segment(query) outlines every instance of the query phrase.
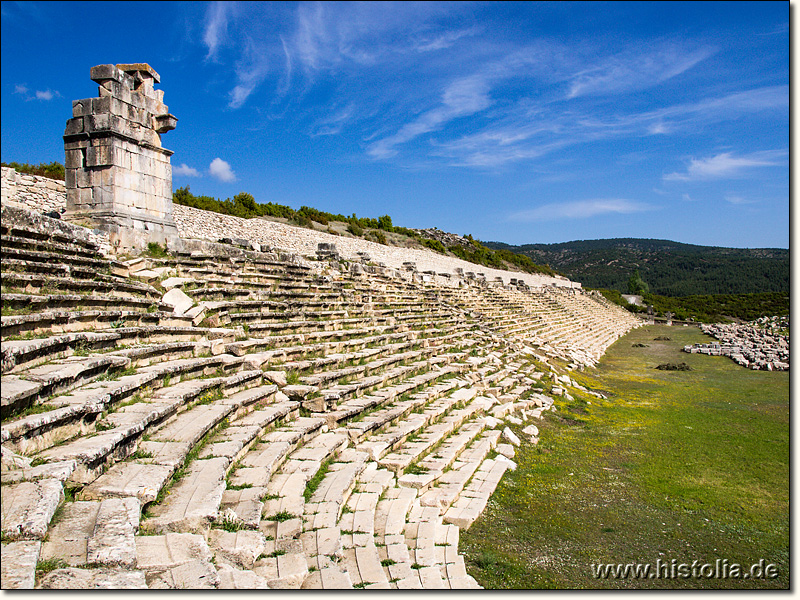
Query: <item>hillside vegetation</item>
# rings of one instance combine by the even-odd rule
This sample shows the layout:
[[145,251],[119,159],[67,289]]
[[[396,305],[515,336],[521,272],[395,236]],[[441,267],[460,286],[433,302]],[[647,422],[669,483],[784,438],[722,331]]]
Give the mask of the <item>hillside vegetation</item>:
[[704,294],[745,294],[789,291],[789,251],[785,249],[766,248],[758,249],[739,249],[692,245],[664,240],[617,238],[618,239],[578,241],[555,244],[532,244],[513,246],[498,242],[484,242],[487,247],[507,250],[528,256],[535,262],[546,264],[573,280],[582,282],[585,287],[613,289],[626,293],[631,274],[638,270],[653,295],[677,297]]
[[41,163],[36,165],[25,163],[19,163],[13,162],[9,163],[1,162],[0,166],[13,168],[19,173],[27,174],[46,177],[52,179],[65,181],[65,169],[63,164],[57,162],[47,163]]
[[[389,214],[374,218],[357,217],[355,213],[350,216],[329,213],[305,206],[297,210],[285,205],[270,203],[257,203],[251,194],[242,191],[231,199],[221,200],[207,196],[195,196],[190,192],[190,188],[186,186],[175,191],[172,198],[175,203],[214,212],[245,218],[263,217],[281,219],[299,226],[322,230],[335,235],[348,235],[388,245],[426,248],[445,255],[454,256],[475,264],[498,269],[518,270],[529,273],[539,273],[552,276],[556,274],[549,266],[536,264],[530,257],[503,249],[497,250],[490,249],[469,235],[465,236],[466,243],[446,246],[437,240],[422,236],[418,231],[403,227],[394,226]],[[400,240],[387,237],[387,233],[400,236]]]
[[600,292],[609,300],[633,312],[646,313],[648,306],[652,306],[656,317],[665,317],[669,312],[676,320],[710,323],[727,322],[731,320],[752,321],[763,316],[788,316],[790,308],[789,292],[776,292],[753,294],[735,294],[697,295],[678,297],[670,297],[647,293],[642,296],[644,306],[640,307],[628,303],[618,290],[601,289]]

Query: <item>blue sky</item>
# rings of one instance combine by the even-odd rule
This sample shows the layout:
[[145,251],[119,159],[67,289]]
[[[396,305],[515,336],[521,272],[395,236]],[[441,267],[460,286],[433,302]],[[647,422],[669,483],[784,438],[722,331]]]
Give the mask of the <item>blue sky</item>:
[[324,3],[2,2],[2,48],[2,161],[33,162],[64,161],[62,134],[74,100],[98,95],[88,69],[96,64],[147,62],[160,74],[167,106],[178,119],[177,129],[162,136],[163,145],[173,151],[173,188],[189,185],[193,193],[225,198],[247,190],[258,200],[360,216],[392,215],[395,225],[440,228],[484,240],[522,244],[619,237],[643,237],[731,247],[789,247],[789,2]]

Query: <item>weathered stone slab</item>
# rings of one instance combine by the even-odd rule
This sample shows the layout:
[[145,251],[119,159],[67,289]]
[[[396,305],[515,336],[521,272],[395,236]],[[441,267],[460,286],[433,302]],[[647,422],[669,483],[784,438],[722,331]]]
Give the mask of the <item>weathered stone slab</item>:
[[51,528],[47,541],[42,544],[41,559],[61,559],[71,566],[84,566],[87,562],[87,542],[94,530],[100,505],[100,501],[78,501],[65,504],[64,508],[58,523]]
[[294,401],[303,401],[312,393],[318,391],[317,386],[303,385],[285,385],[281,391]]
[[503,438],[507,440],[512,444],[518,447],[521,443],[518,437],[513,432],[510,428],[507,427],[503,429],[502,434]]
[[32,540],[20,541],[2,544],[2,559],[0,563],[0,587],[5,590],[12,589],[33,589],[35,585],[35,575],[40,553],[41,542]]
[[174,471],[174,467],[156,464],[147,464],[135,461],[116,464],[109,471],[98,478],[80,492],[79,497],[84,500],[101,499],[112,497],[137,497],[143,505],[155,500],[159,492],[169,479]]
[[266,544],[265,536],[262,532],[242,530],[231,532],[220,529],[211,529],[208,536],[208,544],[217,557],[221,558],[235,566],[247,569],[252,569],[255,562],[263,552]]
[[515,455],[514,447],[510,444],[498,444],[496,447],[496,451],[500,454],[510,459],[513,459]]
[[89,589],[147,589],[145,574],[141,571],[111,568],[91,569],[68,568],[54,570],[43,577],[37,589],[65,590],[70,589],[84,590]]
[[330,566],[310,574],[303,585],[303,589],[322,589],[326,590],[343,589],[353,589],[352,579],[347,571],[334,566]]
[[278,441],[269,443],[265,446],[260,446],[254,450],[251,450],[241,461],[242,465],[248,467],[261,467],[269,470],[273,473],[286,456],[293,446],[288,442]]
[[94,530],[87,543],[87,563],[131,567],[136,564],[136,546],[134,536],[138,529],[140,514],[140,506],[138,498],[112,498],[102,501],[97,516]]
[[266,492],[266,487],[252,487],[243,489],[226,489],[223,493],[220,508],[221,517],[224,517],[238,521],[243,525],[254,529],[258,527],[261,516],[263,505],[261,498]]
[[226,487],[225,479],[228,461],[225,457],[194,461],[190,466],[187,475],[171,488],[170,493],[161,505],[152,509],[153,517],[142,524],[150,531],[160,532],[173,531],[200,531],[207,527],[209,523],[217,518],[223,493]]
[[151,435],[150,439],[154,441],[161,441],[186,442],[193,446],[211,429],[226,416],[235,410],[230,406],[213,404],[197,406],[179,415],[172,421]]
[[54,479],[63,482],[67,480],[75,469],[77,465],[76,461],[72,460],[52,463],[48,463],[34,467],[24,468],[16,470],[2,471],[2,484],[16,483],[24,481],[35,481],[43,479]]
[[218,589],[248,590],[253,589],[269,589],[266,580],[250,570],[240,570],[226,564],[218,564],[216,568],[219,579]]
[[136,536],[137,568],[144,570],[164,570],[196,560],[207,562],[212,561],[212,554],[203,536],[189,533],[168,533],[164,535],[146,536]]
[[273,589],[299,589],[308,575],[308,567],[306,557],[302,554],[288,553],[274,558],[259,559],[256,563],[254,569],[255,573],[267,580],[268,586]]
[[388,580],[381,564],[377,549],[373,543],[364,547],[355,548],[355,556],[358,567],[359,576],[362,582],[368,582],[372,584],[379,583],[388,583]]
[[63,487],[60,481],[52,479],[46,479],[39,481],[0,486],[2,523],[2,533],[8,540],[15,540],[23,538],[41,539],[46,535],[49,524],[57,508],[64,498]]
[[136,559],[134,537],[139,521],[139,501],[135,498],[115,498],[102,501],[79,501],[67,503],[59,520],[50,530],[47,541],[42,545],[41,559],[62,559],[72,566],[82,566],[88,563],[130,567],[134,565]]
[[168,291],[162,298],[162,302],[172,307],[175,315],[179,316],[185,314],[194,304],[193,300],[181,290],[176,287]]
[[191,444],[188,442],[160,442],[149,440],[138,443],[142,455],[150,455],[146,458],[139,458],[138,461],[143,463],[164,465],[170,467],[174,470],[182,464],[191,449]]
[[26,380],[14,375],[5,375],[0,378],[0,400],[2,411],[2,418],[7,418],[14,411],[25,407],[27,399],[35,395],[43,388],[41,383]]
[[219,578],[216,570],[210,562],[194,560],[184,564],[154,573],[149,573],[147,577],[148,587],[152,589],[216,589],[219,583]]

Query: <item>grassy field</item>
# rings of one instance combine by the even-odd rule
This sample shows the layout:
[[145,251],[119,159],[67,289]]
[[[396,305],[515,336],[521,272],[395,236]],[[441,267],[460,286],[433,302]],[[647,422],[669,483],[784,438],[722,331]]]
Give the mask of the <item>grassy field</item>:
[[[461,535],[460,550],[465,554],[468,570],[484,588],[725,589],[789,588],[789,373],[748,371],[727,358],[681,353],[683,345],[709,340],[697,328],[649,326],[631,332],[611,347],[597,368],[572,375],[579,383],[608,397],[603,400],[570,389],[575,401],[557,400],[557,409],[538,422],[541,442],[536,447],[524,441],[516,456],[517,470],[507,472],[480,519]],[[701,564],[718,564],[724,565],[774,564],[777,578],[724,579],[695,576],[712,572]],[[661,560],[661,578],[595,577],[591,564],[651,564],[653,572]],[[662,371],[654,368],[666,362],[689,364],[691,371]],[[665,335],[670,341],[655,341]]]

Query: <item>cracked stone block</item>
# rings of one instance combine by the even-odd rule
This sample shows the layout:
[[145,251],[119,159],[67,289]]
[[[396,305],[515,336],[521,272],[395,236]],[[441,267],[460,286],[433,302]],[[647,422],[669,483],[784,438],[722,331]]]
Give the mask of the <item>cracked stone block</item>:
[[249,570],[239,570],[225,564],[221,564],[216,567],[219,578],[218,589],[250,590],[251,589],[269,589],[266,580]]
[[209,545],[215,555],[229,561],[232,565],[246,569],[252,569],[255,562],[264,551],[266,540],[264,534],[258,531],[243,530],[231,532],[220,529],[213,529],[209,531],[208,540]]
[[219,583],[219,576],[214,566],[209,562],[195,560],[170,568],[160,572],[152,572],[147,574],[147,581],[149,589],[216,589]]
[[2,533],[8,539],[13,540],[23,538],[30,538],[41,539],[46,535],[49,524],[56,510],[64,498],[63,487],[60,481],[51,479],[32,482],[24,482],[16,484],[1,486],[0,491],[2,498],[0,510],[2,515]]
[[144,570],[165,570],[195,560],[210,562],[212,558],[212,554],[204,537],[200,535],[187,533],[168,533],[164,535],[150,536],[136,536],[137,568]]
[[66,568],[54,570],[43,577],[36,589],[44,589],[61,590],[70,589],[147,589],[145,574],[140,571],[110,568],[92,569]]

